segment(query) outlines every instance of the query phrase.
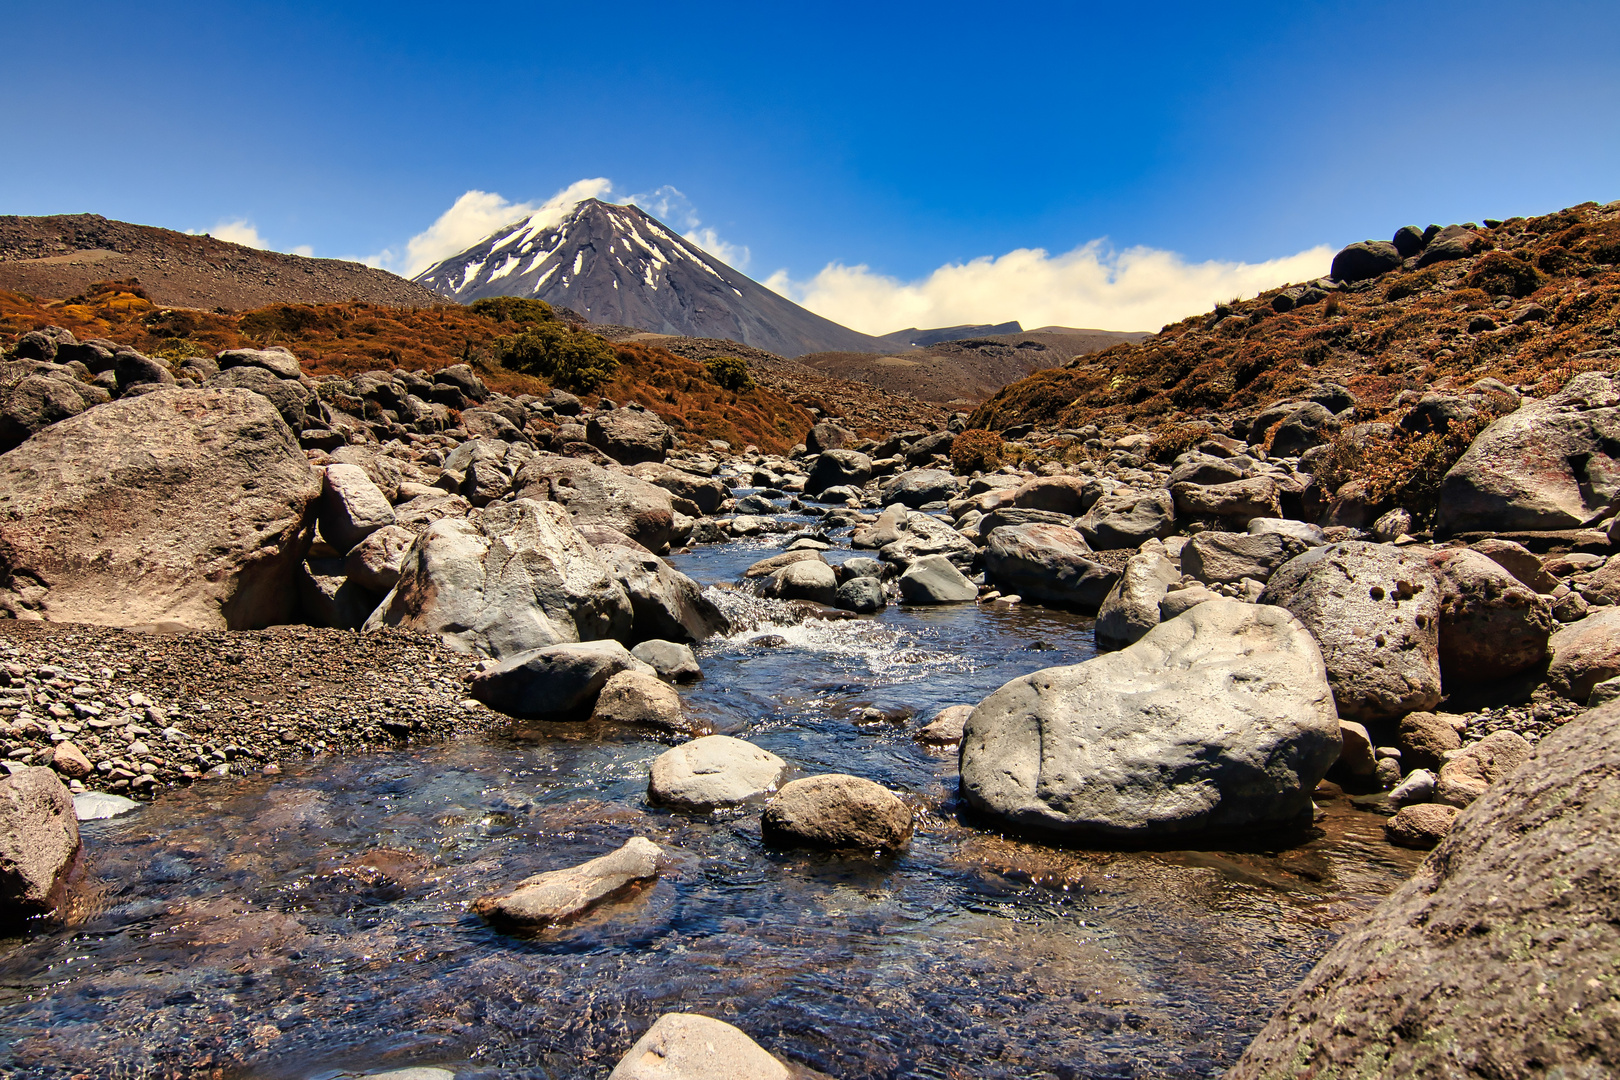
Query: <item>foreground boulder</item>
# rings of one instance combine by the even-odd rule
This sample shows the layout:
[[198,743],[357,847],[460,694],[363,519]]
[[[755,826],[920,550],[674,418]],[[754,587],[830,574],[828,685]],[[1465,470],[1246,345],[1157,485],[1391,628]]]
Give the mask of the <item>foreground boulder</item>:
[[1613,963],[1620,950],[1620,919],[1616,919],[1616,838],[1620,836],[1620,705],[1585,713],[1546,737],[1532,758],[1458,816],[1440,846],[1402,887],[1335,944],[1227,1074],[1231,1080],[1313,1076],[1437,1080],[1459,1077],[1603,1077],[1620,1070],[1620,1037],[1614,1025]]
[[53,913],[62,900],[67,876],[80,849],[78,821],[72,796],[61,780],[48,768],[24,766],[0,780],[0,922],[7,923]]
[[366,627],[397,626],[439,633],[452,648],[498,658],[565,642],[628,636],[635,618],[631,601],[594,548],[575,531],[567,513],[558,505],[521,499],[488,507],[476,521],[452,517],[434,522],[418,537],[401,561],[398,583],[370,617]]
[[738,804],[774,791],[786,768],[786,763],[778,756],[743,740],[721,735],[709,735],[673,748],[655,759],[650,769],[648,794],[657,802],[684,809],[703,810]]
[[656,678],[655,669],[637,660],[617,641],[594,641],[560,645],[519,653],[479,673],[471,682],[472,697],[507,715],[553,720],[574,720],[586,717],[610,678],[623,671],[636,671]]
[[1620,442],[1620,391],[1609,374],[1589,372],[1575,376],[1559,393],[1544,400],[1529,402],[1485,428],[1446,475],[1441,488],[1435,528],[1439,534],[1479,531],[1557,530],[1579,527],[1612,502],[1620,489],[1620,462],[1610,453]]
[[296,615],[295,577],[308,541],[306,530],[321,483],[284,421],[262,397],[247,391],[166,388],[102,405],[54,424],[0,458],[0,607],[16,617],[121,626],[174,622],[193,629],[247,629],[288,622]]
[[1119,577],[1119,572],[1095,559],[1088,545],[1073,528],[1048,523],[998,527],[989,534],[985,554],[985,577],[996,585],[1037,601],[1096,612]]
[[912,811],[899,797],[873,781],[844,774],[824,774],[790,781],[767,803],[761,819],[765,836],[772,841],[871,852],[895,852],[909,844],[913,828]]
[[634,837],[614,852],[571,868],[545,872],[523,880],[506,892],[487,895],[473,902],[472,911],[502,929],[533,932],[575,919],[602,902],[631,892],[634,886],[657,877],[662,850],[644,837]]
[[788,1080],[792,1075],[784,1065],[737,1028],[721,1021],[695,1014],[670,1013],[663,1016],[624,1054],[607,1080]]
[[1319,643],[1341,717],[1364,722],[1394,719],[1409,712],[1432,709],[1442,696],[1439,662],[1439,621],[1441,594],[1433,572],[1422,559],[1391,546],[1362,542],[1347,542],[1313,549],[1292,559],[1274,573],[1259,601],[1285,608],[1305,626]]
[[1311,792],[1340,753],[1339,725],[1320,653],[1310,634],[1284,610],[1229,601],[1209,601],[1154,629],[1132,646],[1077,665],[1044,669],[1008,683],[978,705],[966,724],[961,755],[961,792],[972,806],[1010,824],[1078,837],[1140,840],[1293,825],[1309,821]]

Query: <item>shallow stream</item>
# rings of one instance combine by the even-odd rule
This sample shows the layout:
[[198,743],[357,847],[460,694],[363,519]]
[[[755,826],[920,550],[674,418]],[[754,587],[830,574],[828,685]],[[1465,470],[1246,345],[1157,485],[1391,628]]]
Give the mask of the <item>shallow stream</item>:
[[[474,1078],[598,1078],[660,1013],[697,1010],[732,1022],[777,1053],[839,1078],[1211,1077],[1220,1074],[1344,926],[1407,877],[1418,856],[1385,845],[1379,817],[1330,800],[1317,830],[1287,851],[1088,852],[1013,840],[957,820],[954,753],[922,748],[908,734],[942,706],[975,702],[1013,676],[1092,655],[1090,620],[1043,610],[891,607],[877,619],[757,626],[699,650],[706,678],[683,693],[689,713],[778,753],[803,772],[854,772],[911,795],[920,811],[917,837],[906,855],[882,864],[762,846],[757,813],[673,814],[645,801],[647,763],[667,746],[620,732],[525,732],[286,767],[283,775],[208,782],[169,792],[132,815],[82,826],[88,861],[68,927],[0,943],[0,1076],[324,1080],[413,1065],[435,1065]],[[637,898],[535,941],[498,935],[464,910],[469,900],[519,878],[605,853],[638,833],[675,852],[675,869]],[[702,583],[732,583],[774,543],[742,542],[699,549],[671,560]]]

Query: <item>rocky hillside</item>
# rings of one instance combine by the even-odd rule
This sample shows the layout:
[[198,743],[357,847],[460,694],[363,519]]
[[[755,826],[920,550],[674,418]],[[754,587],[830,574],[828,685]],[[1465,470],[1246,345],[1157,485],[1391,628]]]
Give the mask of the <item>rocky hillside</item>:
[[1358,420],[1403,411],[1402,393],[1465,388],[1483,378],[1552,391],[1577,370],[1613,365],[1593,351],[1612,348],[1620,303],[1620,205],[1588,203],[1550,215],[1447,227],[1403,227],[1392,240],[1354,244],[1336,259],[1331,277],[1289,286],[1167,326],[1139,343],[1122,345],[1006,386],[974,415],[973,425],[999,429],[1026,423],[1049,428],[1115,422],[1159,423],[1201,419],[1210,414],[1252,416],[1275,401],[1308,397],[1328,381],[1343,386],[1356,401]]
[[803,309],[713,257],[637,207],[616,205],[589,198],[578,204],[561,223],[551,224],[531,218],[513,223],[466,250],[430,268],[414,279],[442,297],[464,303],[483,297],[514,296],[535,298],[576,311],[592,323],[623,325],[657,333],[729,339],[785,356],[832,349],[883,351],[878,341]]
[[37,217],[0,216],[0,289],[42,298],[64,299],[84,294],[95,282],[117,279],[136,285],[157,305],[240,311],[278,303],[324,303],[356,300],[396,306],[429,306],[442,302],[432,292],[386,271],[340,260],[311,258],[255,249],[205,236],[111,220],[92,214]]

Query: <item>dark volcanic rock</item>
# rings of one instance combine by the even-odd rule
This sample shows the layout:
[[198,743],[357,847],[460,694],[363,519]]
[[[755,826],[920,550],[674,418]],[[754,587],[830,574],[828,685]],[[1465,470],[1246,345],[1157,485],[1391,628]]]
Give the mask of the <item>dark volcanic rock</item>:
[[1620,893],[1615,836],[1620,835],[1620,744],[1614,737],[1620,704],[1591,711],[1547,737],[1532,758],[1464,811],[1414,877],[1333,947],[1227,1075],[1232,1080],[1311,1077],[1403,1078],[1534,1077],[1599,1078],[1620,1073],[1620,1032],[1614,1021],[1613,963],[1620,950]]

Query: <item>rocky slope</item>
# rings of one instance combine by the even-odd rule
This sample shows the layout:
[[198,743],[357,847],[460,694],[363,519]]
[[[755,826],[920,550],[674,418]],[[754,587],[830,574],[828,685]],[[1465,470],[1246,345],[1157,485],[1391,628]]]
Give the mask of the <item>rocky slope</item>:
[[119,280],[137,287],[158,306],[244,310],[276,303],[329,303],[355,300],[399,306],[431,306],[441,301],[432,292],[386,271],[340,260],[311,258],[255,249],[205,236],[111,220],[92,214],[39,217],[0,216],[0,289],[45,298],[69,298],[87,293],[95,282]]
[[530,218],[505,227],[470,248],[424,271],[414,280],[443,297],[463,303],[487,296],[531,296],[578,312],[592,323],[625,325],[656,333],[730,339],[785,356],[832,349],[882,351],[878,341],[809,312],[723,263],[638,208],[585,199],[562,222],[552,225]]

